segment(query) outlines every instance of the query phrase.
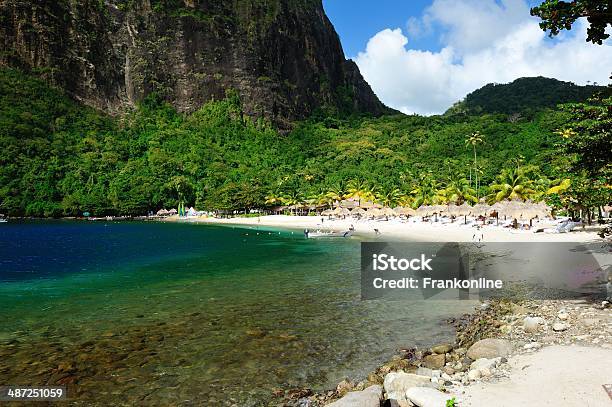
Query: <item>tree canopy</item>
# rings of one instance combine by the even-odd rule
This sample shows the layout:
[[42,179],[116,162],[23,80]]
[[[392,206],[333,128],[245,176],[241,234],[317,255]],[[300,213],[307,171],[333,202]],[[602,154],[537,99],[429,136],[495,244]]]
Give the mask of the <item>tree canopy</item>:
[[572,1],[546,0],[541,5],[531,8],[531,15],[541,17],[540,27],[544,30],[549,32],[551,36],[557,36],[561,30],[570,30],[575,21],[582,17],[586,17],[589,23],[586,40],[600,45],[610,36],[606,31],[606,27],[612,24],[612,3],[608,0],[576,0]]

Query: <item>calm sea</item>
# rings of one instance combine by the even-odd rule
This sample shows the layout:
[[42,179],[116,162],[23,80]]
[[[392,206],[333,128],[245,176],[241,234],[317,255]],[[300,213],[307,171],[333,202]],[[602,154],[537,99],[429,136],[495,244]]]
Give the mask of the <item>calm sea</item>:
[[423,346],[452,339],[453,332],[443,319],[469,311],[473,305],[467,302],[360,301],[359,286],[359,240],[348,239],[307,240],[298,232],[267,229],[220,227],[188,224],[33,221],[0,225],[0,384],[35,385],[62,383],[68,386],[70,400],[111,405],[143,403],[159,404],[266,405],[275,389],[293,387],[330,388],[345,377],[360,379],[396,352],[397,348],[416,345]]

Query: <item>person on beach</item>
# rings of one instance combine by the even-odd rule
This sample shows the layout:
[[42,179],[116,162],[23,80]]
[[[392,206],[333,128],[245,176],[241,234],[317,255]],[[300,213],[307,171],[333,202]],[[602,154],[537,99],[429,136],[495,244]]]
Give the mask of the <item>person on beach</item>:
[[377,236],[381,235],[381,233],[378,228],[375,228],[374,231],[376,236]]

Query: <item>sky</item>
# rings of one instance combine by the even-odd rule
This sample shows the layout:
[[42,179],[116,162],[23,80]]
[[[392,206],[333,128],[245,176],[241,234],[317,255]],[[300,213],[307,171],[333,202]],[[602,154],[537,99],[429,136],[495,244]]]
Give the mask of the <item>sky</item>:
[[339,35],[347,58],[355,60],[365,79],[384,103],[407,114],[415,113],[425,115],[440,114],[469,93],[489,83],[508,83],[519,77],[534,76],[550,77],[583,85],[589,83],[608,84],[612,68],[612,40],[599,45],[585,42],[587,23],[581,18],[570,31],[565,31],[552,39],[538,27],[539,18],[530,16],[529,9],[542,1],[531,0],[323,0],[325,10]]

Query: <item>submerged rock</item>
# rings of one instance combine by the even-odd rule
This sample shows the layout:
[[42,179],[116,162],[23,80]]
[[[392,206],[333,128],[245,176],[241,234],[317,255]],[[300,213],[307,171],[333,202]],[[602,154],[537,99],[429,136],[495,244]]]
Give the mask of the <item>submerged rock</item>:
[[432,347],[432,352],[438,354],[444,354],[450,352],[453,348],[451,344],[445,343],[447,344],[442,344]]

